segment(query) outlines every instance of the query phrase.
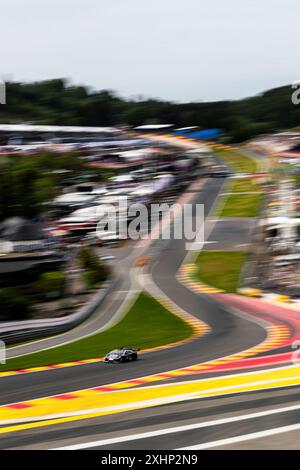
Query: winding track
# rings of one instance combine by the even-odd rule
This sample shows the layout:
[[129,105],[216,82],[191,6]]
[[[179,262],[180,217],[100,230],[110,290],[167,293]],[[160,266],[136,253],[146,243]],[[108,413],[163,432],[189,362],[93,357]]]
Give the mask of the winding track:
[[[172,348],[148,353],[134,365],[129,363],[119,368],[117,380],[124,380],[157,373],[172,369],[210,360],[237,352],[260,343],[265,337],[265,331],[258,325],[238,316],[233,315],[219,304],[206,296],[200,296],[180,284],[175,278],[176,273],[186,254],[185,247],[185,240],[171,240],[167,248],[160,252],[158,259],[153,268],[153,279],[167,295],[186,311],[199,318],[211,326],[211,333],[205,337],[177,347],[176,354]],[[109,368],[106,364],[96,363],[61,369],[1,378],[0,383],[1,389],[0,404],[4,404],[32,399],[45,396],[68,392],[79,389],[93,387],[116,381],[116,368]],[[201,193],[195,196],[195,202],[205,204],[205,212],[208,214],[222,186],[223,180],[208,180]]]
[[[147,375],[160,373],[177,368],[182,368],[234,354],[257,345],[266,339],[266,332],[263,327],[243,316],[233,314],[230,308],[237,299],[229,297],[228,307],[223,306],[218,302],[219,298],[197,294],[180,283],[175,276],[185,256],[185,240],[173,240],[159,252],[152,266],[152,278],[164,293],[183,309],[210,325],[212,331],[207,336],[171,349],[150,352],[144,355],[141,360],[134,364],[125,364],[117,370],[117,381],[132,379]],[[223,417],[233,413],[251,409],[264,409],[287,402],[293,403],[297,401],[296,391],[283,389],[267,393],[247,394],[240,396],[237,406],[234,397],[207,399],[200,399],[182,403],[118,414],[118,423],[111,416],[81,420],[75,427],[70,423],[56,425],[35,431],[30,429],[1,436],[1,448],[49,448],[75,442],[79,443],[92,441],[102,435],[101,439],[117,435],[134,434],[137,428],[139,434],[162,427],[170,427],[198,422],[206,417]],[[116,381],[116,369],[99,363],[74,367],[14,376],[0,379],[1,395],[1,404],[8,404],[56,394],[64,394],[76,390],[108,384]],[[210,440],[211,426],[193,431],[193,439],[191,439],[191,431],[181,430],[162,438],[154,435],[147,438],[132,439],[131,443],[115,443],[92,446],[98,448],[167,448],[182,447]],[[207,180],[200,194],[195,194],[194,203],[204,203],[207,217],[220,191],[223,180]],[[227,423],[219,422],[220,430],[217,434],[222,439],[231,435]],[[251,420],[245,417],[245,422],[252,424],[246,428],[250,432],[261,429],[256,417]],[[266,315],[272,315],[273,306],[265,306]],[[274,419],[277,425],[283,414],[278,413]],[[287,422],[292,421],[291,412],[287,411]],[[105,436],[103,436],[103,424],[105,424]],[[242,309],[247,310],[246,302]]]

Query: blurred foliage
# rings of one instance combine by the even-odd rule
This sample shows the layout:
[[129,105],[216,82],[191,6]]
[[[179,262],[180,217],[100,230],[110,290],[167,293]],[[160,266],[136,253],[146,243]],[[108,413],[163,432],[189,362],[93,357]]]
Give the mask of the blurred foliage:
[[79,250],[78,257],[78,261],[80,266],[84,269],[83,276],[88,288],[93,288],[98,284],[105,281],[108,277],[109,273],[109,269],[107,265],[102,261],[97,258],[94,252],[91,247],[87,246],[82,246]]
[[25,296],[15,288],[0,288],[0,303],[1,307],[0,318],[3,320],[14,320],[25,319],[29,317],[31,313],[31,304],[29,298]]
[[47,208],[47,204],[60,192],[60,185],[67,175],[59,170],[69,170],[67,178],[72,178],[86,173],[87,168],[89,174],[96,180],[100,180],[105,178],[105,173],[101,176],[101,170],[87,167],[83,161],[77,153],[73,152],[62,154],[46,152],[36,155],[13,155],[5,157],[0,157],[0,220],[13,216],[20,216],[33,217],[41,213]]
[[292,87],[286,86],[273,89],[256,96],[239,100],[232,101],[176,103],[154,99],[146,99],[142,98],[128,100],[120,98],[111,90],[94,91],[82,86],[71,85],[64,79],[51,80],[31,83],[7,83],[7,104],[0,107],[0,122],[31,122],[36,124],[59,125],[107,126],[121,124],[137,125],[148,123],[171,123],[177,126],[186,126],[197,125],[205,128],[216,127],[226,129],[229,140],[237,142],[245,140],[257,134],[279,129],[298,126],[300,122],[300,107],[292,104],[291,99]]
[[83,268],[89,267],[92,263],[93,261],[93,257],[91,248],[89,246],[85,246],[83,245],[79,248],[78,253],[78,259],[79,265]]
[[36,283],[36,289],[39,294],[46,298],[59,298],[63,296],[65,291],[66,285],[66,279],[65,274],[61,271],[51,271],[42,273],[39,279]]
[[87,288],[90,289],[95,288],[99,282],[103,282],[104,281],[102,273],[99,276],[99,270],[94,269],[90,268],[90,269],[85,270],[83,275],[86,285]]

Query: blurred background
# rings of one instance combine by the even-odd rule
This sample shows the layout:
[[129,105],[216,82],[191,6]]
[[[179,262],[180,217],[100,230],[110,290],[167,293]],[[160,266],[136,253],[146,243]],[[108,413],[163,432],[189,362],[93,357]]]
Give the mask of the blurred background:
[[[231,196],[222,216],[243,217],[248,230],[255,223],[255,230],[247,249],[247,262],[240,261],[234,274],[238,279],[230,289],[259,289],[267,294],[288,296],[297,300],[299,285],[300,232],[298,215],[300,172],[300,108],[298,104],[298,85],[292,86],[298,74],[297,52],[299,4],[295,1],[281,2],[228,0],[212,2],[189,0],[183,4],[177,0],[144,4],[135,0],[108,2],[94,0],[65,2],[29,0],[26,4],[13,0],[2,8],[2,44],[0,77],[5,85],[6,101],[0,108],[0,294],[2,321],[64,317],[90,302],[93,294],[107,284],[134,241],[121,239],[118,229],[95,234],[99,218],[96,212],[107,204],[117,205],[123,197],[132,204],[174,203],[194,181],[217,177],[231,182],[231,192],[241,195],[238,202]],[[21,339],[9,330],[3,337],[12,342]],[[133,220],[125,210],[119,215],[127,225]],[[146,219],[140,230],[145,235],[152,230]]]

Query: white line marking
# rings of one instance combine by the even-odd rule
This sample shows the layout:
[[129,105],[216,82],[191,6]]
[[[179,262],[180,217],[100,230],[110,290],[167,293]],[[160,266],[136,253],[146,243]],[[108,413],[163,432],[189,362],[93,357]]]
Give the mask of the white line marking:
[[[107,439],[95,441],[87,443],[83,443],[52,449],[50,450],[73,450],[108,445],[118,443],[131,441],[182,432],[198,429],[226,424],[241,421],[292,411],[300,409],[300,405],[296,405],[277,409],[269,410],[232,417],[192,424],[163,429],[147,432]],[[213,441],[209,443],[199,444],[195,446],[187,447],[179,450],[199,449],[211,447],[223,444],[224,441],[238,442],[240,440],[246,440],[245,437],[260,434],[269,433],[279,429],[292,428],[296,426],[296,429],[300,429],[300,422],[298,424],[261,432],[253,433],[243,436],[239,436],[217,441]]]
[[275,428],[269,430],[256,432],[252,433],[224,439],[196,445],[178,449],[175,450],[201,450],[208,449],[214,447],[218,447],[246,441],[270,436],[287,432],[295,431],[300,429],[300,423],[296,423],[298,424],[291,425]]

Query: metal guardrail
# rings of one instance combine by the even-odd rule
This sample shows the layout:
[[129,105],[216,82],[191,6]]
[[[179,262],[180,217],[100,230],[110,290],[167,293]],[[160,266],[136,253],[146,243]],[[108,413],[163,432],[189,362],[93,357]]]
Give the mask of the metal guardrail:
[[98,307],[103,303],[107,296],[119,283],[119,279],[110,280],[110,281],[94,295],[90,301],[72,313],[66,316],[58,318],[49,318],[34,320],[29,320],[9,322],[4,322],[0,324],[0,339],[4,341],[7,344],[11,344],[23,341],[40,338],[64,332],[73,328],[81,323],[93,314]]

